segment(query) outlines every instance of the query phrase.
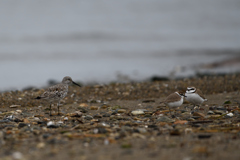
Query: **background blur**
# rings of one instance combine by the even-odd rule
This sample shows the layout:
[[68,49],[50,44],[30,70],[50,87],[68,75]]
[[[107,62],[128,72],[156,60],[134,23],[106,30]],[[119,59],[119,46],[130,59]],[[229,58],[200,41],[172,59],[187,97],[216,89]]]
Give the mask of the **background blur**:
[[85,0],[33,0],[0,0],[0,91],[11,89],[21,89],[28,86],[44,87],[49,79],[61,81],[64,76],[69,75],[76,81],[80,81],[84,83],[107,83],[113,81],[126,82],[132,80],[139,81],[146,80],[153,76],[170,76],[170,78],[194,75],[198,72],[212,72],[223,73],[236,72],[240,70],[239,60],[240,50],[240,0],[203,0],[199,1],[187,0],[120,0],[116,1],[102,0],[93,1]]

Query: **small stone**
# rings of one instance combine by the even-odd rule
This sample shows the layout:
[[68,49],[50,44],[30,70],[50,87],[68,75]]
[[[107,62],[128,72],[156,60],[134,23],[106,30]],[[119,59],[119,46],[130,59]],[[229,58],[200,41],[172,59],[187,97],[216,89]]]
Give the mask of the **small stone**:
[[175,121],[174,124],[187,124],[189,122],[185,120],[177,120],[179,121]]
[[22,113],[22,110],[16,110],[17,113]]
[[227,116],[233,117],[233,113],[228,113]]
[[105,128],[99,127],[100,128],[96,128],[92,131],[96,134],[103,134],[107,133],[107,130]]
[[204,117],[206,116],[202,113],[196,112],[195,112],[194,111],[193,116]]
[[92,116],[88,115],[83,118],[86,120],[92,120],[94,118]]
[[149,99],[147,100],[143,100],[142,103],[151,103],[155,102],[155,100]]
[[185,130],[185,134],[193,133],[193,132],[192,128],[186,128]]
[[78,105],[81,107],[87,107],[89,105],[85,103],[82,103]]
[[214,110],[214,113],[217,114],[222,115],[226,113],[225,111],[221,110]]
[[127,111],[124,109],[118,109],[117,112],[120,113],[125,113]]
[[146,128],[137,128],[137,131],[142,134],[147,133],[147,132]]
[[96,106],[92,106],[91,105],[90,110],[98,110],[98,107]]
[[231,104],[231,102],[232,101],[228,100],[223,103],[225,104]]
[[18,128],[21,128],[29,125],[30,124],[24,123],[19,123]]
[[107,113],[103,114],[103,117],[110,117],[112,115],[110,113]]
[[34,115],[34,117],[44,117],[44,115]]
[[15,159],[22,159],[23,157],[21,152],[15,152],[12,154],[12,158]]
[[102,118],[102,116],[103,115],[97,114],[92,117],[94,118]]
[[160,117],[155,121],[160,122],[169,122],[170,123],[175,122],[175,121],[165,116],[162,116]]
[[26,118],[24,118],[23,121],[25,123],[30,123],[30,121]]
[[173,136],[177,136],[181,135],[181,132],[177,129],[173,129],[175,130],[170,131],[170,135]]
[[21,105],[11,105],[10,108],[14,108],[21,107]]
[[49,121],[47,124],[47,128],[58,128],[58,124],[57,126],[56,123],[52,121]]
[[213,115],[215,113],[212,111],[208,111],[207,114],[209,115]]
[[213,135],[209,134],[199,134],[198,137],[200,139],[207,139],[211,137]]
[[105,109],[111,107],[109,105],[105,104],[104,103],[101,107],[101,109]]
[[121,109],[121,106],[116,105],[116,106],[111,107],[112,110]]
[[130,113],[133,115],[144,115],[146,113],[142,110],[135,110]]
[[74,111],[76,112],[68,114],[65,116],[76,117],[81,117],[82,116],[82,112],[78,111]]
[[41,142],[37,144],[37,148],[41,149],[45,147],[45,143],[43,142]]
[[64,121],[68,121],[68,117],[64,117],[63,121],[64,119]]
[[228,110],[223,106],[219,106],[215,108],[218,110]]

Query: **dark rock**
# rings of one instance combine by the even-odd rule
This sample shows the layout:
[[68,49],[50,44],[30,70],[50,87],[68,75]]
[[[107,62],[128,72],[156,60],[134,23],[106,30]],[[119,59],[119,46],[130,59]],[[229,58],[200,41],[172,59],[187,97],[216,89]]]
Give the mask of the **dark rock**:
[[92,116],[88,115],[83,118],[86,120],[92,120],[94,118]]
[[24,123],[19,123],[18,128],[21,128],[29,125],[30,124]]
[[198,137],[200,139],[207,139],[211,137],[213,135],[207,134],[199,134]]
[[150,100],[143,100],[142,103],[151,103],[156,101],[154,100],[148,99]]

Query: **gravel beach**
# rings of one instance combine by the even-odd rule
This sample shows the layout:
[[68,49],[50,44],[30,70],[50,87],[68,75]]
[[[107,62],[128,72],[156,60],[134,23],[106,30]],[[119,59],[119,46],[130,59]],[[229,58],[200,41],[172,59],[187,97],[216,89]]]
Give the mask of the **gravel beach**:
[[[21,159],[25,160],[32,159],[40,160],[45,159],[75,159],[90,160],[99,159],[101,160],[112,159],[118,160],[123,159],[174,159],[187,160],[210,159],[214,160],[229,159],[240,159],[240,111],[239,107],[240,99],[240,74],[231,74],[220,76],[205,76],[198,78],[188,78],[180,80],[175,80],[123,83],[111,83],[107,85],[88,85],[80,87],[70,86],[67,97],[61,101],[61,115],[57,115],[57,108],[56,103],[52,108],[52,112],[53,116],[49,116],[49,102],[42,100],[33,99],[45,91],[42,89],[32,89],[20,91],[3,92],[0,96],[0,159]],[[193,105],[185,100],[182,106],[175,110],[175,114],[178,118],[171,118],[168,108],[164,104],[160,104],[169,94],[178,91],[186,90],[187,86],[194,86],[201,89],[208,101],[204,102],[198,111],[192,112]]]

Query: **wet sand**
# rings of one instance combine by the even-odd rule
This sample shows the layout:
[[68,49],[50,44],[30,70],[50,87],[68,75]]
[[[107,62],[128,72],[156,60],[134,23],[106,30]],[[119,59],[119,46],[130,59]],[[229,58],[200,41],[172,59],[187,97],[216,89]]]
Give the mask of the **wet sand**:
[[[0,159],[68,159],[66,158],[90,160],[95,159],[178,159],[186,160],[197,159],[239,159],[240,155],[239,151],[240,147],[240,112],[239,108],[240,96],[240,75],[236,74],[221,76],[207,76],[199,78],[169,81],[144,82],[140,83],[114,83],[106,85],[94,85],[84,86],[80,88],[71,85],[68,95],[62,102],[61,111],[61,115],[56,115],[57,110],[56,106],[52,107],[53,116],[49,117],[49,103],[45,101],[38,101],[34,99],[44,91],[43,89],[36,89],[21,91],[15,91],[2,93],[0,97],[0,148]],[[167,107],[163,104],[159,104],[171,93],[178,90],[183,90],[188,86],[194,86],[201,89],[209,101],[203,103],[199,110],[192,114],[191,109],[192,105],[185,101],[183,105],[174,112],[178,118],[171,118]]]

